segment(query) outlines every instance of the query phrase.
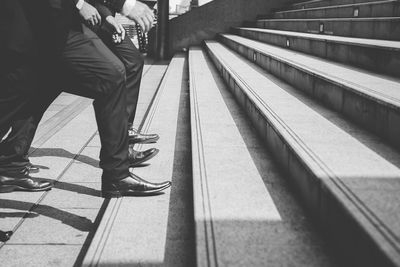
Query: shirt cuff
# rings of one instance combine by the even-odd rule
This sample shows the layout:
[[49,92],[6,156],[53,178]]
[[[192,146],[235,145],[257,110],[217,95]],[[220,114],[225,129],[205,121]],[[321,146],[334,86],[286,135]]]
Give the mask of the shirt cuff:
[[78,0],[77,5],[76,3],[76,8],[79,10],[82,8],[85,1],[83,0]]
[[131,12],[134,7],[136,3],[136,0],[126,0],[122,8],[121,13],[122,15],[126,16]]

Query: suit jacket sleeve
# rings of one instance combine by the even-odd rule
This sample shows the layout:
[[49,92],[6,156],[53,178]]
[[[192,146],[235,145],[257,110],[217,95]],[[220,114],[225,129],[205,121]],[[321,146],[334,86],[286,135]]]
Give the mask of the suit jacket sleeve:
[[121,12],[124,4],[126,0],[95,0],[99,3],[102,4],[107,7],[116,12]]
[[115,15],[115,11],[113,11],[108,7],[98,2],[96,2],[95,5],[95,7],[98,11],[102,18],[105,18],[109,16],[113,16]]

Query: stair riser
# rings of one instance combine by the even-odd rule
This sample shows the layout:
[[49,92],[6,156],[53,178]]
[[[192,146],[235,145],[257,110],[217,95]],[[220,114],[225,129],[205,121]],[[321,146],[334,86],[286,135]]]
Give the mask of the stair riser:
[[371,17],[395,17],[400,15],[399,2],[388,2],[390,3],[377,4],[363,5],[359,5],[340,7],[322,9],[302,10],[295,11],[289,12],[278,12],[274,14],[274,18],[279,19],[289,18],[293,19],[306,18],[312,19],[313,18],[332,18]]
[[[374,39],[393,40],[400,41],[400,20],[382,21],[324,21],[323,20],[317,21],[272,21],[265,20],[256,22],[256,27],[270,29],[302,32],[309,33],[318,33],[348,37],[367,38]],[[321,25],[323,25],[323,31],[320,31]]]
[[336,5],[356,4],[357,3],[376,2],[380,0],[325,0],[323,1],[319,1],[304,3],[293,4],[292,6],[293,8],[291,9],[297,9],[312,8],[329,6]]
[[383,103],[368,96],[359,93],[345,86],[326,79],[309,72],[267,55],[262,54],[254,49],[244,46],[227,38],[221,37],[222,42],[232,49],[236,51],[274,75],[284,80],[288,83],[310,95],[330,108],[345,115],[355,122],[382,137],[400,150],[400,112],[399,108],[389,104]]
[[278,129],[277,121],[273,117],[268,117],[262,113],[255,102],[253,95],[243,88],[240,81],[236,80],[232,75],[218,60],[209,50],[209,54],[211,58],[235,97],[249,117],[271,153],[282,168],[289,176],[296,189],[303,200],[306,207],[309,212],[320,224],[323,230],[323,233],[327,235],[335,246],[341,251],[348,260],[353,262],[358,266],[394,266],[381,251],[375,242],[371,241],[368,233],[364,232],[357,221],[348,212],[346,206],[352,204],[346,203],[340,203],[337,196],[333,195],[339,192],[333,192],[335,186],[327,187],[313,173],[306,165],[302,159],[296,152],[287,142],[282,134]]
[[376,72],[396,76],[400,76],[400,50],[391,50],[386,48],[368,47],[354,45],[329,41],[324,41],[299,37],[288,36],[275,34],[252,31],[237,28],[236,33],[244,37],[270,44],[309,54],[343,63],[349,64]]

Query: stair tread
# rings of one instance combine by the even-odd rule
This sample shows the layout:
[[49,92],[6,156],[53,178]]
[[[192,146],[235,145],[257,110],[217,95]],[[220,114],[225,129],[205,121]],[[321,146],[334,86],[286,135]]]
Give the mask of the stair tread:
[[273,126],[291,150],[302,160],[309,170],[322,182],[322,186],[331,190],[350,211],[367,230],[385,240],[381,245],[383,249],[398,255],[400,248],[400,201],[400,197],[398,193],[400,189],[400,155],[389,147],[382,144],[380,140],[350,124],[342,125],[337,123],[338,114],[325,109],[325,114],[318,113],[319,105],[311,101],[307,104],[301,99],[296,97],[295,89],[275,79],[258,67],[239,56],[217,42],[207,40],[206,45],[217,56],[219,61],[228,69],[252,101],[256,103],[257,108]]
[[300,21],[385,21],[400,20],[400,17],[361,17],[363,18],[356,17],[357,18],[353,17],[349,18],[285,18],[265,19],[260,19],[256,21],[278,21],[276,22],[291,21],[297,22]]
[[[124,197],[116,199],[111,199],[83,262],[83,266],[104,265],[122,265],[149,264],[160,265],[164,263],[166,250],[167,238],[170,238],[167,232],[168,226],[171,222],[170,211],[171,192],[169,188],[163,193],[153,197]],[[137,150],[143,150],[153,147],[160,149],[160,153],[152,159],[150,168],[135,168],[134,173],[152,182],[172,181],[177,175],[175,168],[175,148],[182,139],[177,136],[180,96],[186,85],[185,78],[186,57],[182,54],[176,54],[172,59],[146,118],[141,131],[145,133],[160,133],[160,140],[155,144],[135,146]],[[175,238],[173,242],[182,242],[181,238]]]
[[[300,2],[292,4],[293,7],[300,6],[302,6],[315,3],[322,2],[328,2],[325,0],[312,0],[308,1]],[[369,0],[364,2],[371,2],[386,1],[384,0],[378,0],[372,1],[374,0]],[[361,2],[363,1],[358,1]]]
[[398,51],[400,51],[400,41],[394,41],[374,39],[360,38],[347,37],[330,35],[326,35],[310,33],[305,33],[292,31],[272,30],[268,29],[250,28],[240,27],[239,29],[247,30],[249,31],[269,33],[273,34],[282,35],[293,37],[298,37],[317,40],[326,41],[330,41],[340,43],[356,45],[370,47],[374,47],[382,49],[388,49]]
[[357,93],[361,93],[370,97],[381,101],[386,104],[390,104],[397,108],[400,108],[400,79],[377,74],[364,70],[339,63],[334,62],[305,54],[270,45],[238,36],[227,34],[222,34],[223,37],[253,48],[263,53],[265,53],[296,66],[315,75],[318,75],[343,85],[353,90]]
[[320,7],[316,7],[300,9],[288,10],[275,12],[278,13],[288,13],[302,11],[310,11],[315,10],[330,9],[341,8],[352,7],[361,6],[374,5],[378,5],[382,4],[399,2],[399,0],[386,0],[382,1],[370,2],[360,3],[348,4],[340,5],[326,6]]
[[[329,262],[322,250],[317,252],[309,247],[311,234],[306,231],[302,223],[296,223],[300,211],[298,206],[288,203],[288,193],[279,182],[282,178],[277,171],[272,160],[263,150],[263,144],[257,138],[245,115],[242,113],[215,70],[200,48],[191,48],[189,52],[191,107],[194,202],[195,219],[197,232],[198,266],[203,266],[209,257],[215,265],[244,266],[259,266],[268,263],[274,265],[284,262],[301,262],[306,266],[326,266]],[[273,257],[264,251],[274,250],[282,246],[286,246]],[[283,244],[288,239],[292,240],[291,245]],[[274,183],[269,188],[265,183]],[[279,195],[280,204],[275,202]],[[284,233],[279,231],[285,225]],[[251,241],[251,249],[246,248]],[[282,255],[292,255],[286,258]]]

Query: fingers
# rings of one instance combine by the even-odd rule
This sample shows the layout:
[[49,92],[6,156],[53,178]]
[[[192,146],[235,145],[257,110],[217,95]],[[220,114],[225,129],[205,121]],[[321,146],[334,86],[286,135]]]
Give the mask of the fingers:
[[154,15],[151,13],[146,13],[145,15],[147,20],[148,20],[150,25],[149,30],[150,30],[153,25],[154,21]]
[[100,14],[96,11],[95,13],[90,16],[87,20],[87,23],[92,26],[98,25],[99,24],[100,26],[101,22],[101,18]]
[[90,26],[94,26],[95,24],[94,17],[90,17],[87,21],[87,22]]
[[121,34],[121,31],[119,26],[120,26],[117,22],[113,21],[111,24],[116,32],[119,34]]
[[124,40],[125,39],[125,35],[126,33],[124,28],[120,23],[119,25],[121,32],[121,39]]
[[153,25],[155,19],[155,15],[154,14],[151,10],[151,9],[146,6],[145,10],[144,11],[144,17],[146,17],[146,18],[149,22],[149,29],[147,30],[150,30]]
[[140,18],[138,18],[136,22],[138,23],[142,30],[143,31],[145,32],[145,28],[146,29],[144,21]]
[[145,33],[149,31],[151,28],[153,24],[153,21],[148,19],[145,15],[144,17],[141,18],[142,23],[143,21],[144,27],[142,27],[142,28]]
[[96,9],[95,12],[94,16],[95,18],[94,19],[96,23],[96,25],[99,24],[101,24],[101,17],[98,11]]

